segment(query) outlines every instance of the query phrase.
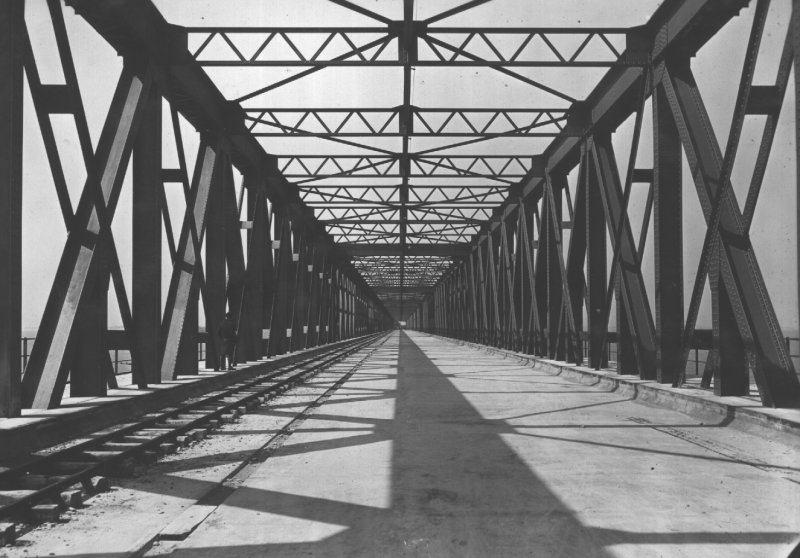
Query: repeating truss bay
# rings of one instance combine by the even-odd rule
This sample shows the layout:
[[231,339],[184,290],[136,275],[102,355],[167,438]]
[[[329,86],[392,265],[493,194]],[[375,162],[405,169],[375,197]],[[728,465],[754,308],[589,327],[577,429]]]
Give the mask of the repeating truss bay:
[[569,10],[547,10],[544,2],[417,0],[375,3],[313,0],[266,12],[256,4],[241,17],[226,13],[225,25],[207,26],[205,20],[182,10],[191,56],[208,72],[226,96],[242,106],[246,126],[270,154],[278,155],[278,167],[338,244],[397,247],[396,253],[353,258],[356,268],[386,301],[412,301],[430,288],[447,268],[449,259],[433,256],[410,256],[409,246],[458,246],[469,243],[513,190],[529,179],[535,160],[555,138],[580,136],[584,131],[571,120],[572,113],[610,69],[639,68],[648,61],[639,56],[640,27],[661,1],[622,2],[627,8],[602,9],[588,1],[579,18],[564,19]]

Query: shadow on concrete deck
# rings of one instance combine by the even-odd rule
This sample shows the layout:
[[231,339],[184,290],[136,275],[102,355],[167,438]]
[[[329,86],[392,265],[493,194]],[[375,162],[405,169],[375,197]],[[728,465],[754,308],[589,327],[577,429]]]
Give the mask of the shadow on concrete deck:
[[[503,435],[512,434],[659,454],[661,450],[534,434],[536,428],[559,428],[563,425],[510,425],[506,419],[485,419],[443,371],[402,331],[396,346],[388,343],[340,391],[353,393],[353,398],[337,392],[296,433],[331,436],[301,439],[278,450],[276,457],[295,459],[305,458],[317,467],[337,467],[340,461],[325,461],[339,452],[362,452],[367,457],[372,446],[389,443],[392,448],[385,463],[375,463],[365,457],[362,466],[366,477],[372,467],[389,468],[388,505],[368,505],[351,498],[339,498],[322,486],[309,492],[269,489],[270,484],[251,479],[233,491],[196,531],[174,549],[173,556],[343,556],[574,557],[611,556],[609,545],[760,544],[786,544],[794,535],[781,531],[743,532],[646,530],[631,531],[585,526],[576,515],[504,440]],[[395,405],[393,418],[335,413],[336,406],[357,403],[378,404]],[[263,412],[291,415],[294,410],[277,405]],[[720,455],[713,457],[685,454],[689,458],[735,462]],[[190,469],[196,464],[189,460],[175,462],[175,470]],[[313,484],[314,468],[296,475]],[[629,401],[617,400],[574,407],[580,409]],[[643,428],[642,424],[609,424],[609,428]],[[341,468],[341,476],[359,475],[359,469]],[[195,481],[176,482],[175,489]],[[297,530],[280,529],[287,525],[298,525]]]

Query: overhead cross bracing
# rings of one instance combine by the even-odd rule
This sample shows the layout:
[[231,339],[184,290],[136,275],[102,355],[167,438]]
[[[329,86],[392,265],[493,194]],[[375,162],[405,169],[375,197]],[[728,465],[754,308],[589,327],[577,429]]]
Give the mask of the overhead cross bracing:
[[[225,94],[241,104],[248,129],[278,160],[279,168],[338,243],[398,245],[400,320],[415,308],[415,299],[403,306],[406,270],[413,281],[416,272],[407,266],[426,264],[406,259],[405,250],[410,245],[445,245],[469,242],[513,188],[530,174],[535,156],[555,137],[583,133],[567,119],[571,104],[585,97],[607,67],[640,66],[647,60],[636,46],[642,32],[639,27],[660,2],[639,3],[633,14],[622,15],[631,26],[592,25],[590,16],[581,26],[558,14],[547,22],[537,11],[504,5],[492,10],[489,2],[416,2],[408,0],[370,6],[344,1],[314,7],[323,17],[294,6],[273,26],[252,24],[249,17],[228,17],[232,25],[186,25],[190,55],[213,76]],[[363,261],[359,265],[369,283],[380,289],[379,274],[368,272]],[[307,17],[308,26],[288,25],[299,17]],[[295,101],[312,98],[311,108]],[[361,106],[351,104],[352,97],[363,99]]]
[[[282,352],[343,336],[404,320],[419,328],[604,368],[610,359],[620,372],[683,386],[690,356],[706,350],[702,384],[726,395],[758,391],[762,404],[786,406],[799,400],[796,374],[798,293],[779,281],[796,280],[796,216],[770,185],[795,183],[786,117],[795,38],[785,23],[795,16],[790,0],[659,0],[609,3],[543,0],[521,4],[513,0],[238,1],[235,10],[220,2],[70,0],[66,11],[57,0],[48,0],[42,14],[8,15],[15,23],[2,68],[9,79],[2,91],[14,142],[0,145],[12,189],[2,215],[10,239],[19,239],[21,186],[18,120],[23,97],[45,147],[40,166],[51,171],[58,223],[70,232],[54,281],[40,285],[50,296],[34,314],[37,337],[22,387],[16,386],[17,351],[5,348],[3,378],[26,405],[56,406],[71,370],[92,370],[89,392],[104,383],[104,352],[75,363],[100,330],[107,291],[125,330],[141,384],[169,379],[189,359],[201,328],[213,329],[227,308],[247,325],[241,344],[249,354]],[[121,76],[109,110],[95,112],[94,86],[72,67],[76,33],[119,55]],[[122,247],[119,221],[125,213],[128,159],[133,167],[135,245],[131,259]],[[11,250],[0,288],[19,299],[21,255]],[[79,153],[66,158],[57,139],[62,121],[74,122]],[[162,246],[167,276],[161,286],[151,265]],[[20,338],[16,305],[8,303],[14,325],[2,330],[8,339]],[[51,33],[51,50],[40,50],[35,32]],[[765,237],[787,239],[777,259]],[[718,52],[716,67],[701,64],[708,48]],[[703,73],[717,88],[704,95]],[[719,70],[729,58],[735,71]]]

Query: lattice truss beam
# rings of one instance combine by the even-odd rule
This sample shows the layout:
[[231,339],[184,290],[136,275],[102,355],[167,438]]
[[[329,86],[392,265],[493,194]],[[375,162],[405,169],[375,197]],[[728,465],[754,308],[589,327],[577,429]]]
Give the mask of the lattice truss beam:
[[[533,176],[516,200],[507,200],[491,222],[483,227],[471,254],[456,261],[409,318],[410,326],[510,349],[599,368],[608,366],[610,342],[615,343],[614,360],[618,372],[681,387],[687,380],[687,362],[691,349],[709,349],[700,384],[720,395],[747,396],[754,388],[765,406],[786,407],[800,406],[800,385],[750,233],[777,133],[793,63],[797,76],[800,14],[793,5],[791,26],[783,26],[778,38],[784,38],[777,57],[762,48],[770,12],[770,0],[756,0],[751,7],[752,22],[726,143],[721,147],[690,64],[689,44],[698,49],[747,2],[714,12],[695,5],[697,18],[692,33],[671,51],[664,42],[655,41],[652,67],[617,72],[596,97],[615,100],[598,105],[582,139],[558,139],[534,166]],[[685,159],[697,195],[705,232],[698,264],[687,269],[694,279],[687,309],[684,304],[684,228],[682,163]],[[637,168],[647,99],[652,107],[652,167]],[[619,123],[630,115],[633,124],[627,161],[619,166],[612,137]],[[771,54],[778,62],[768,81],[755,81],[757,62]],[[705,287],[710,298],[710,331],[697,329]],[[662,25],[679,35],[674,26],[692,10],[678,6]],[[650,280],[643,269],[651,237],[655,269]],[[637,198],[645,202],[635,218],[632,210],[634,189],[646,189]],[[733,173],[738,158],[754,160],[750,171]],[[758,131],[749,143],[742,141],[747,126]],[[744,180],[746,188],[736,193],[733,179]],[[784,186],[796,190],[796,182]]]
[[[237,354],[240,363],[354,337],[388,328],[393,319],[369,287],[278,173],[274,162],[253,138],[240,135],[216,119],[230,107],[197,64],[173,63],[191,56],[178,45],[153,50],[152,37],[168,35],[171,28],[149,2],[102,3],[76,0],[70,4],[122,54],[122,68],[97,144],[93,147],[86,105],[79,84],[61,2],[46,0],[49,31],[37,20],[35,33],[50,33],[56,48],[64,83],[50,83],[43,78],[20,2],[0,2],[2,41],[0,103],[12,122],[21,123],[26,88],[51,177],[67,236],[24,375],[20,371],[19,345],[21,314],[3,311],[0,333],[0,416],[19,416],[21,408],[59,407],[68,384],[70,396],[102,396],[118,382],[108,356],[113,336],[115,349],[130,351],[131,382],[142,388],[199,372],[198,341],[204,341],[204,367],[219,370],[222,352],[217,331],[227,311],[238,333]],[[1,187],[14,203],[2,204],[3,221],[15,226],[0,242],[19,253],[22,221],[22,127],[14,124],[0,143],[0,166],[12,161],[15,171]],[[69,118],[77,136],[86,181],[78,185],[59,147],[66,133],[54,126],[54,116]],[[21,298],[22,262],[20,257],[1,262],[3,297]],[[127,212],[133,227],[132,243],[122,243],[113,232],[115,216]],[[109,288],[119,309],[123,328],[121,336],[109,334]],[[168,251],[169,281],[162,286],[162,242]],[[133,267],[129,277],[124,273],[120,254],[130,254]],[[193,142],[197,147],[193,170],[186,159]],[[177,164],[166,164],[162,151],[174,152]],[[132,201],[123,202],[124,189],[130,188]]]
[[[641,59],[623,54],[630,42],[637,41],[637,30],[621,28],[496,28],[430,27],[428,21],[412,21],[411,34],[419,53],[416,66],[552,67],[607,67],[621,65],[642,65]],[[191,55],[203,66],[292,66],[307,67],[330,66],[397,66],[403,64],[398,59],[399,43],[405,30],[403,21],[391,21],[386,18],[384,27],[317,28],[275,27],[189,27]]]
[[[324,27],[186,27],[191,57],[210,71],[233,68],[243,72],[259,68],[282,68],[288,73],[235,95],[242,107],[249,132],[280,154],[280,172],[299,187],[301,197],[316,213],[334,239],[339,243],[396,244],[402,248],[420,244],[451,245],[468,242],[506,197],[510,189],[530,176],[531,156],[541,150],[530,141],[583,134],[567,118],[572,105],[583,98],[533,70],[561,68],[576,72],[589,69],[638,67],[648,62],[641,27],[447,27],[448,20],[487,2],[465,2],[422,20],[414,17],[418,2],[403,0],[403,18],[393,20],[372,9],[344,0],[331,0],[334,4],[372,20],[372,26]],[[269,103],[276,93],[300,80],[309,87],[315,87],[312,80],[321,70],[340,68],[401,68],[397,103],[380,109],[333,105],[313,108],[276,106]],[[520,84],[542,99],[521,107],[495,106],[418,106],[412,97],[415,70],[428,68],[475,69],[483,79],[495,77]],[[317,140],[330,151],[295,150],[279,142],[305,138]],[[400,286],[404,286],[405,252],[400,249]],[[439,145],[430,148],[414,142],[437,137]],[[400,145],[383,149],[377,141],[397,139]],[[523,141],[508,152],[502,141]],[[359,80],[367,88],[372,78],[365,72]]]
[[[412,289],[417,288],[432,287],[441,275],[453,262],[453,258],[432,256],[405,256],[405,282],[403,286]],[[377,288],[381,287],[400,288],[399,268],[400,256],[362,256],[353,258],[353,264],[362,274],[369,283]]]
[[[567,112],[564,108],[514,109],[467,108],[463,109],[423,109],[412,106],[411,137],[475,137],[486,138],[510,136],[553,137],[561,133],[570,133],[566,128]],[[249,107],[245,111],[249,131],[259,137],[309,136],[314,137],[359,137],[375,135],[381,137],[402,137],[403,117],[400,107],[385,109],[334,108],[320,109],[288,109]]]

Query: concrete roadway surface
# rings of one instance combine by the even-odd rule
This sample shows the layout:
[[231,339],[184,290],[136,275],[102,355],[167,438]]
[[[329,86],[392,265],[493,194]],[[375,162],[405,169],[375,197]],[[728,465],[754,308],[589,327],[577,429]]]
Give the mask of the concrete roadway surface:
[[[192,506],[193,482],[177,483],[186,490],[169,493],[185,500],[160,519],[143,508],[157,481],[137,486],[129,499],[135,511],[118,506],[101,514],[102,502],[88,504],[100,514],[94,524],[74,516],[76,535],[57,547],[34,544],[13,551],[14,558],[52,549],[60,556],[129,555],[112,542],[140,525],[137,537],[153,540],[150,531],[176,521],[185,525],[185,533],[147,546],[146,556],[203,557],[630,557],[786,557],[797,542],[800,525],[800,444],[792,436],[760,435],[631,400],[629,396],[565,380],[513,360],[416,332],[393,332],[345,384],[311,414],[277,448]],[[266,414],[293,416],[297,401],[269,406]],[[174,455],[175,469],[206,443],[206,452],[213,451],[216,435],[185,454]],[[267,431],[249,430],[263,442]],[[195,461],[183,470],[203,468]],[[95,536],[93,547],[87,548],[86,538]]]
[[697,421],[677,412],[643,405],[619,396],[543,374],[515,362],[418,333],[398,333],[308,420],[185,540],[159,549],[175,556],[474,556],[487,557],[692,556],[786,556],[800,529],[800,455],[797,445],[782,445],[745,433]]

